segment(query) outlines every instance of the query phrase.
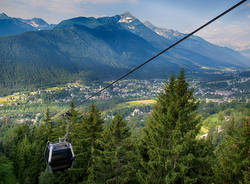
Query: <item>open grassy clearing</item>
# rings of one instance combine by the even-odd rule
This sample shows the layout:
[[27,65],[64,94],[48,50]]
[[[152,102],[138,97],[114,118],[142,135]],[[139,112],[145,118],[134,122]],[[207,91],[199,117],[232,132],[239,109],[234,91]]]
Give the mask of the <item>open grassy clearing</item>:
[[13,102],[14,102],[19,99],[19,95],[8,95],[10,96],[0,97],[0,103],[4,103],[9,104]]
[[156,103],[156,100],[136,100],[138,101],[133,101],[125,102],[128,104],[133,106],[138,105],[152,105]]

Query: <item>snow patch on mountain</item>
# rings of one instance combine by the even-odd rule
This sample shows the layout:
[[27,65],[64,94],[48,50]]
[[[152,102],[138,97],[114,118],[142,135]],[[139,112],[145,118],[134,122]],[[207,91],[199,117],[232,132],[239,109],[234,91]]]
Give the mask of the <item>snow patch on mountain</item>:
[[134,30],[135,28],[135,26],[128,26],[129,29]]
[[168,39],[172,39],[179,38],[184,36],[184,34],[177,31],[171,29],[159,28],[155,26],[148,21],[147,21],[143,24],[145,25],[159,35],[164,37]]
[[37,28],[38,27],[40,26],[34,21],[30,21],[32,22],[28,23],[32,26]]
[[135,19],[135,18],[130,12],[126,12],[119,17],[121,17],[119,21],[117,22],[124,23],[128,23],[128,24],[133,22]]
[[9,19],[11,17],[9,17],[4,13],[0,13],[0,19]]
[[135,20],[131,17],[123,17],[125,18],[121,18],[119,21],[119,22],[130,23],[134,21]]

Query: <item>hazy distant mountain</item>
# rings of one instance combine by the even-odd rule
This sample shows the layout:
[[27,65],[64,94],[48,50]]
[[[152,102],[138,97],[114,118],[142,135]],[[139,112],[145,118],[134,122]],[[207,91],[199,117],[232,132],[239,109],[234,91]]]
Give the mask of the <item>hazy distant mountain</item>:
[[119,20],[118,21],[119,24],[126,29],[138,35],[151,43],[156,47],[160,49],[161,49],[171,44],[171,42],[163,37],[160,36],[156,33],[143,24],[140,20],[135,17],[128,12],[127,12],[123,14],[122,13]]
[[[218,46],[210,43],[200,37],[196,36],[191,36],[190,38],[181,43],[178,47],[179,48],[183,49],[187,49],[189,52],[198,54],[209,58],[215,60],[233,65],[250,66],[250,62],[238,52],[235,51],[229,48],[223,47]],[[159,35],[164,37],[170,41],[172,44],[185,36],[185,34],[179,32],[171,29],[160,28],[155,26],[148,21],[147,20],[144,24]],[[210,63],[213,64],[215,63]]]
[[[129,13],[124,14],[111,17],[93,18],[79,17],[63,21],[51,30],[36,31],[24,33],[19,35],[0,38],[0,89],[25,89],[69,81],[75,79],[80,79],[88,81],[99,80],[111,80],[128,71],[133,67],[141,63],[172,43],[178,36],[171,32],[171,38],[161,35],[141,22]],[[187,42],[165,54],[129,77],[142,79],[155,78],[165,78],[173,73],[178,72],[181,68],[185,68],[187,73],[191,73],[204,72],[203,67],[220,68],[228,67],[241,69],[247,67],[243,59],[247,60],[237,52],[224,48],[213,45],[198,37],[191,37]],[[35,22],[36,25],[42,25],[42,23]]]
[[51,25],[47,23],[43,20],[39,18],[28,19],[14,18],[8,16],[4,13],[1,13],[0,16],[0,37],[2,36],[6,36],[18,34],[30,31],[34,31],[43,30],[53,29],[55,26],[56,25]]
[[[57,25],[56,28],[68,28],[74,25],[79,25],[86,26],[92,28],[105,24],[113,24],[117,26],[120,26],[137,35],[141,37],[152,44],[153,47],[159,50],[165,48],[179,39],[186,35],[179,32],[167,29],[157,28],[148,22],[148,23],[144,24],[128,12],[126,13],[112,17],[108,17],[100,18],[96,19],[92,17],[90,18],[82,17],[66,20]],[[176,48],[169,53],[173,55],[177,58],[183,58],[178,61],[185,60],[189,60],[189,62],[183,63],[189,65],[190,60],[194,64],[200,66],[208,66],[215,67],[215,62],[217,67],[248,66],[249,66],[249,62],[240,53],[228,48],[224,47],[217,46],[208,42],[201,38],[196,36],[192,36],[192,37]],[[149,24],[152,26],[150,28]],[[159,33],[161,29],[161,34]]]
[[160,28],[159,28],[155,26],[151,23],[149,21],[145,21],[147,22],[143,22],[145,23],[143,24],[152,30],[159,35],[164,37],[170,40],[177,41],[175,40],[180,39],[184,37],[186,35],[184,34],[179,32],[172,29]]
[[8,19],[9,18],[5,13],[1,13],[0,15],[0,19]]
[[[248,58],[250,59],[250,49],[248,49],[240,51],[242,54],[243,55]],[[250,62],[250,61],[249,60],[249,62]]]
[[7,15],[3,13],[1,14],[0,15],[0,36],[5,36],[18,34],[29,31],[34,31],[37,29],[30,25],[23,22],[16,18],[12,18],[7,16]]
[[[42,31],[29,32],[14,36],[0,38],[0,90],[11,89],[25,89],[34,87],[45,86],[49,84],[66,82],[74,79],[91,80],[110,80],[127,71],[130,67],[134,66],[141,61],[152,55],[154,48],[145,40],[130,32],[112,25],[105,25],[90,29],[84,26],[76,26],[66,29],[58,29]],[[136,51],[140,47],[140,52]]]
[[47,22],[40,18],[34,18],[30,19],[19,19],[22,21],[30,25],[38,30],[47,30],[52,29],[57,25],[53,24],[48,24]]

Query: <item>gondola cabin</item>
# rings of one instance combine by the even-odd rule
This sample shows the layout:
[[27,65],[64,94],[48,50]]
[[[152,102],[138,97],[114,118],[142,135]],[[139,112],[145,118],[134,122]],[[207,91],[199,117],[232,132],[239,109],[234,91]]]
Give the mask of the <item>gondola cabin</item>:
[[73,167],[73,165],[75,158],[74,153],[72,147],[70,143],[66,141],[62,142],[59,141],[58,143],[52,143],[48,142],[46,146],[44,155],[50,171],[51,173],[68,169]]

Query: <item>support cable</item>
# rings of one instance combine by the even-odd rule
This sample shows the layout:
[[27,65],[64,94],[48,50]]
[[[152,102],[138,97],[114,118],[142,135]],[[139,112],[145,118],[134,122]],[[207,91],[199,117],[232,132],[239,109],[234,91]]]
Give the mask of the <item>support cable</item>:
[[[222,13],[217,16],[201,26],[192,32],[188,34],[168,47],[152,57],[141,64],[135,67],[125,74],[121,76],[108,85],[104,87],[95,93],[84,100],[79,104],[74,107],[78,107],[82,104],[86,102],[92,98],[96,96],[103,91],[112,86],[116,83],[123,79],[132,73],[136,71],[148,63],[152,61],[164,53],[182,42],[191,36],[207,26],[215,21],[233,10],[248,0],[242,0],[236,4]],[[63,115],[70,113],[69,110],[61,114],[61,115],[65,116]]]
[[[85,99],[82,103],[84,103],[88,101],[90,99],[96,96],[103,91],[112,86],[119,81],[123,79],[132,73],[136,71],[145,65],[158,57],[167,51],[174,47],[188,38],[199,31],[207,26],[218,19],[231,11],[242,4],[243,3],[247,1],[248,0],[243,0],[241,1],[230,8],[219,15],[203,25],[198,28],[181,39],[177,41],[173,44],[160,52],[149,59],[143,63],[130,70],[129,72],[121,76],[110,84],[104,87],[89,97]],[[78,107],[80,105],[79,103]]]

